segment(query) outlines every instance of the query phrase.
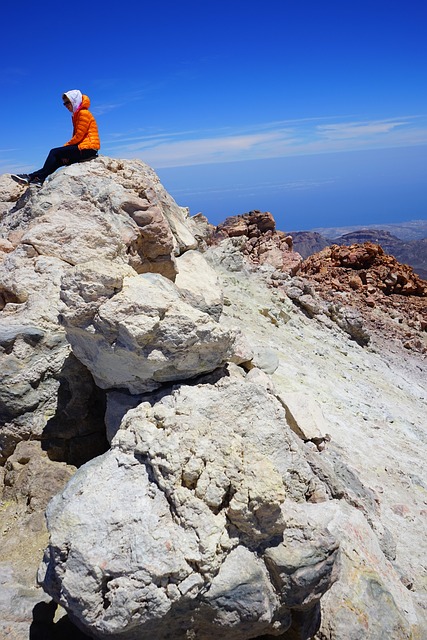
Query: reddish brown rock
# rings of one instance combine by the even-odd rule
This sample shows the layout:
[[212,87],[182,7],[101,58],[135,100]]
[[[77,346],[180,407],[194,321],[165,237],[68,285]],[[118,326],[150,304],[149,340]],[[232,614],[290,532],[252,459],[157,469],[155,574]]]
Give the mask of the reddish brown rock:
[[327,274],[330,279],[335,278],[345,287],[349,286],[356,289],[360,287],[354,285],[356,279],[371,289],[378,290],[387,295],[395,293],[403,295],[415,295],[423,297],[427,295],[427,283],[414,273],[412,267],[400,263],[392,256],[385,253],[379,244],[368,243],[345,246],[333,245],[306,259],[301,267],[301,273],[314,276]]
[[348,246],[333,245],[309,257],[303,262],[298,272],[298,276],[302,276],[312,283],[316,295],[328,303],[336,302],[337,298],[357,309],[369,330],[382,332],[385,338],[397,339],[406,349],[427,353],[427,282],[419,277],[410,266],[400,263],[392,256],[385,253],[379,244],[367,243]]
[[301,255],[293,250],[292,237],[276,229],[275,221],[271,213],[254,210],[245,214],[228,218],[214,229],[209,238],[209,244],[218,244],[222,239],[237,237],[244,237],[248,239],[243,244],[241,250],[250,262],[261,265],[268,264],[285,273],[294,274],[298,269],[302,261]]

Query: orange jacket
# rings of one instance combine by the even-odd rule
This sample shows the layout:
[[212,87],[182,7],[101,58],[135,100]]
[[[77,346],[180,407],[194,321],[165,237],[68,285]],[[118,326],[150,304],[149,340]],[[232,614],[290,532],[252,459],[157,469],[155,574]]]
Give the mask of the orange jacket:
[[88,109],[90,105],[90,101],[88,96],[84,95],[82,97],[82,106],[72,115],[73,129],[73,137],[63,146],[74,145],[78,145],[79,149],[93,149],[98,150],[100,147],[100,142],[97,124],[95,119]]

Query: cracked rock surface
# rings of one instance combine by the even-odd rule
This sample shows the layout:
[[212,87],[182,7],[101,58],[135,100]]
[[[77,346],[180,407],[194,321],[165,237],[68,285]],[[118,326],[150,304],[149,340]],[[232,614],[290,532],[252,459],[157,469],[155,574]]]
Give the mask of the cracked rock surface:
[[[227,628],[227,637],[241,639],[284,630],[290,625],[292,608],[310,611],[337,577],[334,570],[338,544],[324,527],[311,527],[304,520],[305,498],[314,476],[287,424],[283,406],[262,387],[230,375],[213,384],[183,386],[165,395],[152,406],[147,401],[128,411],[112,443],[111,451],[81,468],[63,492],[51,501],[47,514],[51,536],[40,578],[46,591],[61,602],[76,623],[98,637],[136,639],[154,632],[156,638],[183,637],[190,628],[198,638],[209,638]],[[293,514],[295,526],[289,527],[289,514]]]
[[0,178],[0,465],[0,531],[3,554],[0,570],[0,636],[10,640],[84,638],[119,640],[264,640],[423,639],[427,628],[425,520],[426,515],[425,364],[425,295],[410,274],[373,247],[341,248],[314,258],[312,272],[303,272],[291,238],[276,230],[271,216],[256,212],[239,218],[219,242],[209,243],[209,223],[200,215],[191,220],[164,190],[154,172],[143,163],[102,158],[65,168],[49,178],[40,190],[19,186],[6,176]]

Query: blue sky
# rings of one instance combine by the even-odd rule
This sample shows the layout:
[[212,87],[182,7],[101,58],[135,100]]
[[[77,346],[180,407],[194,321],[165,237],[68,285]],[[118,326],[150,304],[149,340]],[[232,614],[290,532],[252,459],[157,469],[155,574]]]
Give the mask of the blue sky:
[[162,182],[181,206],[189,206],[191,215],[201,211],[214,223],[252,209],[271,210],[280,229],[291,230],[347,224],[383,223],[427,218],[427,5],[420,1],[308,1],[297,3],[284,0],[245,1],[120,2],[113,5],[95,0],[83,4],[50,2],[8,3],[2,10],[3,35],[0,44],[1,112],[0,173],[39,169],[48,150],[70,138],[70,116],[61,103],[61,93],[77,87],[90,96],[101,134],[102,154],[123,158],[140,158],[156,169]]

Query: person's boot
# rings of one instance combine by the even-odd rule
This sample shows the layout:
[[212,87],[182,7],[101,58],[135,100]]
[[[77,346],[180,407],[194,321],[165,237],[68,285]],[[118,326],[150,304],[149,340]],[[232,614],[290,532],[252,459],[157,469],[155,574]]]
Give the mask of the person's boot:
[[42,178],[36,175],[37,176],[31,177],[30,175],[30,179],[29,184],[40,187],[43,185],[44,181]]
[[30,184],[31,180],[31,175],[29,174],[11,174],[11,178],[15,181],[21,184]]

